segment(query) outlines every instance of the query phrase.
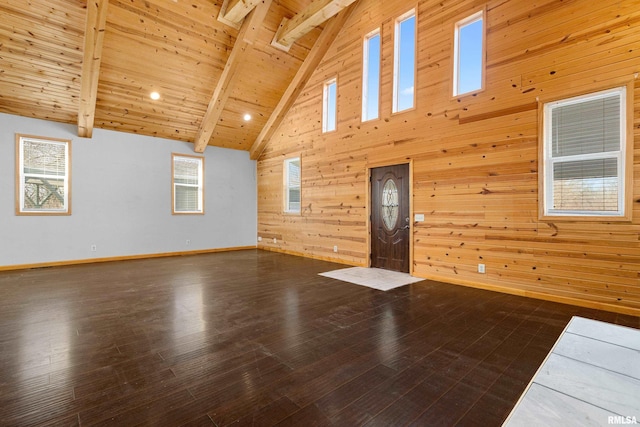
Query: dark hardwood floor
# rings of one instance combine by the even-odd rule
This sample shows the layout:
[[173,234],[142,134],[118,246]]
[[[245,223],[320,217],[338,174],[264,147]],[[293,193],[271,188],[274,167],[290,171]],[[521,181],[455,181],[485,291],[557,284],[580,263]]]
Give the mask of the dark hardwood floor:
[[262,251],[248,251],[28,270],[0,273],[0,426],[102,425],[205,426],[217,425],[350,426],[440,425],[489,426],[500,425],[573,314],[640,328],[639,318],[427,281],[384,292],[321,277],[317,273],[344,266]]

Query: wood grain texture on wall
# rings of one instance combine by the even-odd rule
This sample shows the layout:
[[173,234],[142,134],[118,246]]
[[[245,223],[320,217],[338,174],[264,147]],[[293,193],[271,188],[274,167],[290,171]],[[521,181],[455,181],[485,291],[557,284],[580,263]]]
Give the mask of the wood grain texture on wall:
[[[46,2],[11,2],[0,6],[0,111],[11,114],[21,114],[25,116],[63,122],[76,122],[80,92],[81,67],[83,58],[82,52],[86,14],[86,1],[51,0]],[[37,95],[36,101],[24,94]]]
[[[640,78],[640,10],[636,1],[594,2],[589,0],[529,2],[525,0],[385,2],[361,0],[356,10],[263,153],[258,165],[258,234],[263,237],[260,247],[368,266],[368,166],[413,162],[412,211],[425,214],[425,221],[413,224],[413,274],[422,277],[577,303],[625,312],[640,313],[640,300]],[[543,221],[538,220],[538,100],[573,96],[622,85],[633,81],[634,97],[633,221],[620,223],[597,222]],[[487,41],[486,89],[476,95],[452,98],[453,31],[455,22],[486,7]],[[417,6],[417,41],[416,108],[402,113],[391,114],[394,18]],[[378,27],[382,30],[381,119],[361,123],[362,37]],[[302,211],[300,215],[283,214],[283,160],[294,153],[302,153]],[[338,76],[338,130],[327,134],[321,133],[322,82]],[[477,274],[477,263],[486,264],[486,274]]]

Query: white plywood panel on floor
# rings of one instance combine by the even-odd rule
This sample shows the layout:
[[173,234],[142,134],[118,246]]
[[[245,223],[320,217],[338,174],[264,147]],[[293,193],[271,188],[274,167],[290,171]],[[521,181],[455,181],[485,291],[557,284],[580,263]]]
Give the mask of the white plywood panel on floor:
[[575,398],[537,384],[532,384],[527,393],[528,398],[520,404],[517,411],[514,415],[514,421],[508,425],[539,426],[601,426],[611,413],[605,410]]
[[640,414],[639,400],[640,396],[640,380],[579,361],[554,354],[552,354],[548,359],[542,369],[537,375],[535,382],[539,384],[584,401],[590,402],[615,414]]
[[556,346],[554,350],[554,354],[560,355],[568,358],[581,361],[591,365],[631,377],[640,380],[640,351],[594,339],[568,333],[566,333],[563,338]]
[[578,317],[574,317],[568,325],[566,332],[591,338],[633,349],[640,350],[640,333],[634,329],[620,326],[616,327],[612,327],[613,325],[606,323]]
[[409,284],[418,282],[425,279],[412,277],[410,274],[374,268],[353,267],[322,273],[320,275],[351,283],[369,287],[375,289],[385,291]]
[[571,426],[619,424],[632,424],[640,419],[640,330],[574,317],[570,322],[537,372],[504,424],[506,426]]

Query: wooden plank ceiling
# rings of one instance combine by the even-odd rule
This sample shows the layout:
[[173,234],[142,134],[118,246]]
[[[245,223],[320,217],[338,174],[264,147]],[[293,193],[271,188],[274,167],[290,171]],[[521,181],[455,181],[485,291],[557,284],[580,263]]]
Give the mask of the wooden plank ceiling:
[[[203,151],[209,145],[250,151],[254,159],[261,154],[267,138],[273,133],[310,75],[309,67],[317,65],[350,13],[354,0],[202,0],[89,0],[49,0],[45,2],[26,0],[0,0],[0,112],[76,124],[80,136],[91,137],[94,127],[192,142],[196,151]],[[149,95],[156,90],[161,98],[153,101]],[[244,114],[251,114],[252,120],[244,121]],[[332,24],[322,33],[327,21]]]

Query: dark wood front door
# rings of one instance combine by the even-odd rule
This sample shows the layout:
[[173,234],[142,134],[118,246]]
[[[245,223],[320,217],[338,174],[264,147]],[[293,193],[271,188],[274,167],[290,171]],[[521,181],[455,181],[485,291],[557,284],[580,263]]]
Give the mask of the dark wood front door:
[[371,204],[371,267],[404,272],[409,272],[409,248],[410,228],[409,205],[409,164],[398,165],[376,168],[371,170]]

